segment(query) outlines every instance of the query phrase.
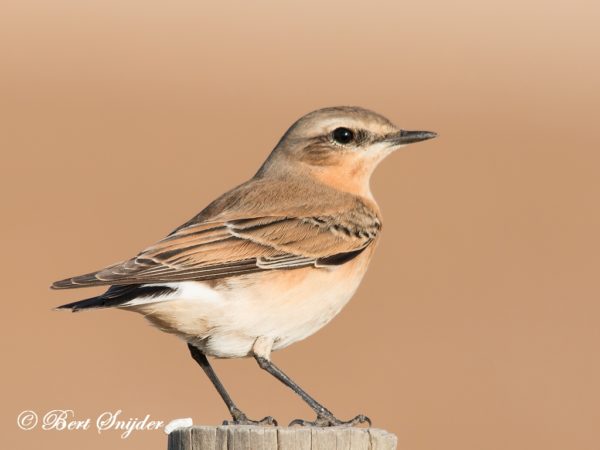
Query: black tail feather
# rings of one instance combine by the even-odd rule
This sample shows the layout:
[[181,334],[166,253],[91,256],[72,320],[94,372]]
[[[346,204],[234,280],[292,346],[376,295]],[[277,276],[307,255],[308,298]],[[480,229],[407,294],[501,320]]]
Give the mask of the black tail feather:
[[74,312],[86,309],[90,309],[116,307],[134,299],[142,297],[151,298],[170,293],[177,290],[167,286],[155,285],[125,285],[121,286],[112,286],[104,294],[86,299],[58,306],[56,310],[70,310]]
[[73,313],[83,309],[98,308],[108,307],[106,304],[106,300],[101,297],[103,296],[98,296],[62,305],[55,308],[57,310],[65,310],[70,309]]

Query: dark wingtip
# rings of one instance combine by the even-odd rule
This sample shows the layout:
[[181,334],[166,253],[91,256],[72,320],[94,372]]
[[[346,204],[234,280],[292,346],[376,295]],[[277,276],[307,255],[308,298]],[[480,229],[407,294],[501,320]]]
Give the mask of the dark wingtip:
[[65,289],[80,288],[103,284],[105,283],[99,283],[97,279],[90,280],[89,275],[84,275],[56,281],[49,288],[56,290]]
[[71,287],[75,287],[75,285],[72,278],[68,278],[68,279],[59,280],[52,283],[50,287],[50,289],[57,290],[62,289],[66,289]]

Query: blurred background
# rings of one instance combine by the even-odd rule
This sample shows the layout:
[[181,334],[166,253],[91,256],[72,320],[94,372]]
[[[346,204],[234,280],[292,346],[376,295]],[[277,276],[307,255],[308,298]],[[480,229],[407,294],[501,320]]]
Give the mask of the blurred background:
[[[368,413],[376,426],[396,432],[402,450],[598,449],[600,445],[600,320],[599,99],[600,6],[593,1],[380,1],[226,2],[110,0],[71,1],[5,0],[0,7],[0,119],[3,313],[2,338],[2,438],[5,448],[167,448],[163,432],[138,432],[123,441],[117,432],[18,430],[15,417],[23,410],[73,409],[78,420],[122,409],[122,418],[146,416],[165,421],[190,416],[198,424],[219,424],[228,412],[182,342],[147,325],[140,316],[113,310],[76,314],[53,312],[52,307],[95,294],[94,290],[51,292],[48,287],[53,280],[93,270],[126,258],[170,232],[221,193],[251,177],[288,126],[306,112],[328,105],[358,105],[378,111],[406,129],[437,130],[440,138],[406,148],[382,163],[371,184],[384,216],[384,233],[368,274],[353,300],[329,326],[307,340],[274,354],[274,361],[342,419]],[[216,361],[214,365],[234,399],[252,417],[274,416],[282,423],[313,415],[302,402],[250,360]]]

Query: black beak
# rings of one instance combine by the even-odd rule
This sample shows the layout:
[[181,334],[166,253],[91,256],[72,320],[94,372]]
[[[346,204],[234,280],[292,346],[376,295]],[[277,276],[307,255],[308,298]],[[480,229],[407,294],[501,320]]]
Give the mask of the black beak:
[[386,139],[390,144],[395,145],[403,145],[421,141],[431,139],[436,137],[438,133],[427,131],[412,131],[402,130],[399,132],[394,134],[387,137]]

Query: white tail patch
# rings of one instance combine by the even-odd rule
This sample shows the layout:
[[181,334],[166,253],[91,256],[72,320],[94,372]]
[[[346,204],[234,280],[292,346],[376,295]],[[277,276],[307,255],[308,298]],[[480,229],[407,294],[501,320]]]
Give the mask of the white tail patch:
[[154,296],[150,295],[138,297],[120,305],[120,307],[126,307],[135,306],[181,299],[201,299],[204,301],[217,301],[221,300],[221,295],[215,290],[203,282],[188,281],[183,282],[169,283],[155,283],[142,285],[142,287],[149,286],[163,286],[174,290],[172,292]]

